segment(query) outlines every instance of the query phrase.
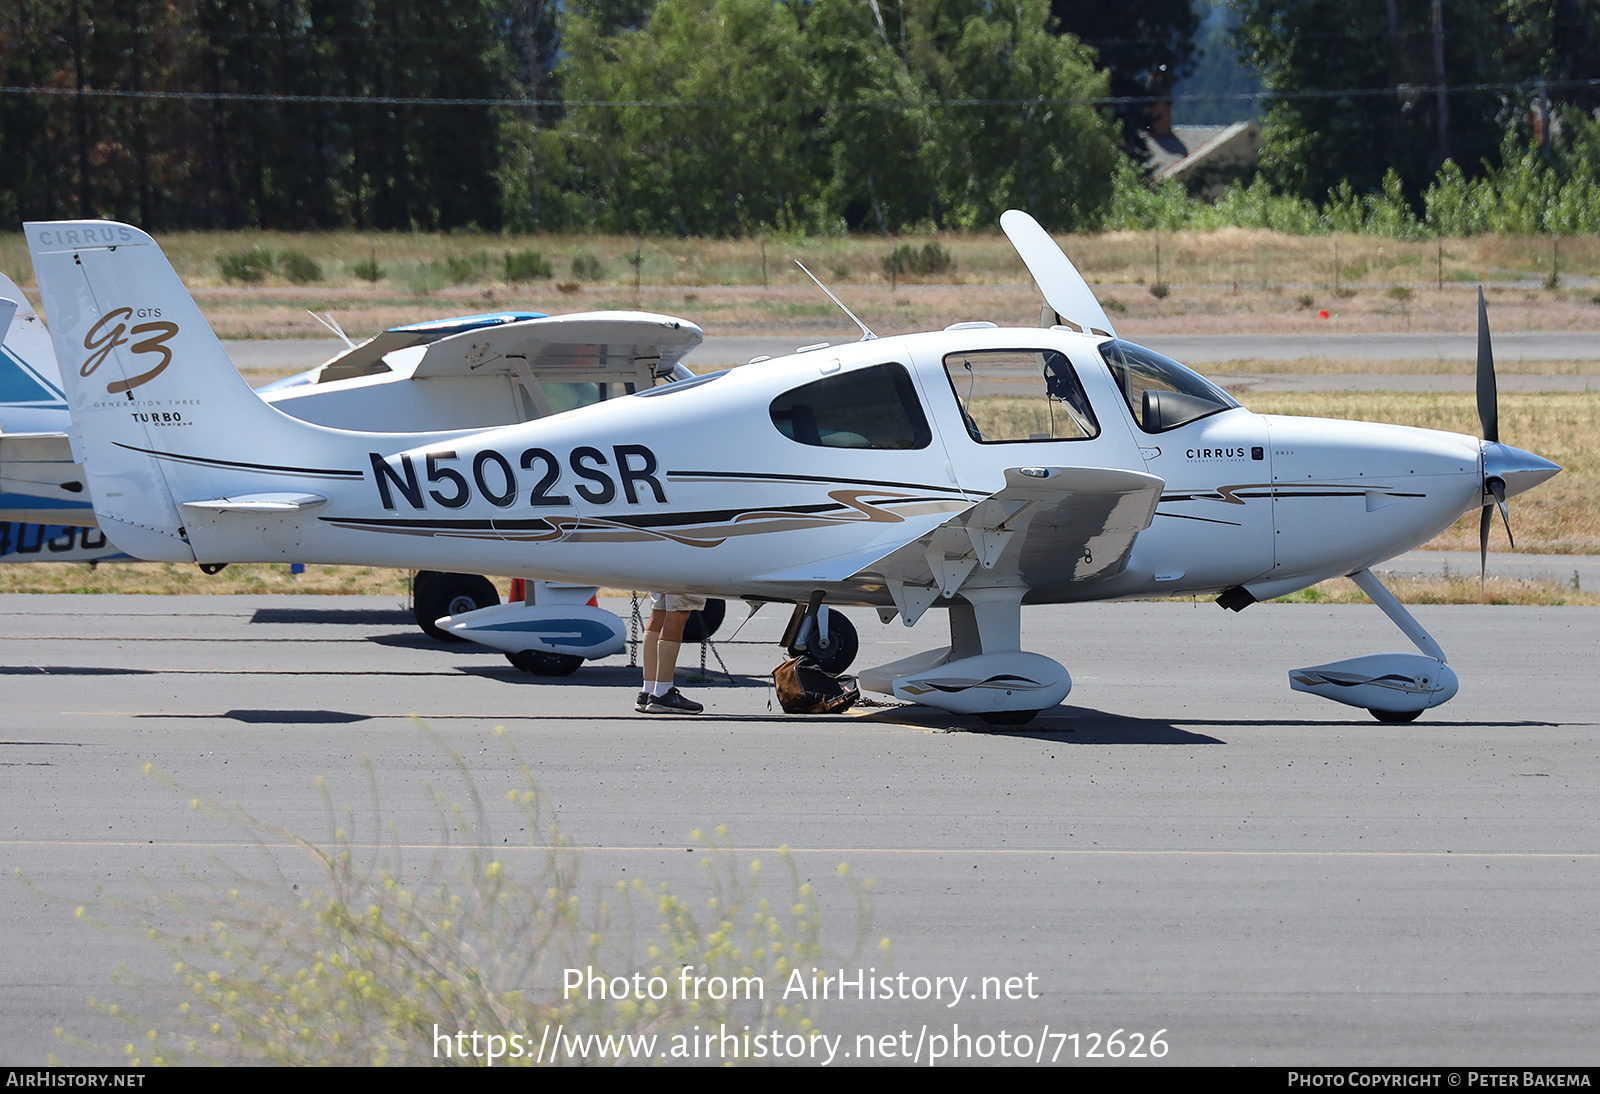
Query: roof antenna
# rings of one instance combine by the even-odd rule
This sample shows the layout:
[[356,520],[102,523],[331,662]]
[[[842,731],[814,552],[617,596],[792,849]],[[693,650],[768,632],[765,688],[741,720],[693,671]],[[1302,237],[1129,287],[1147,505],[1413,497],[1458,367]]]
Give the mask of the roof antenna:
[[347,335],[336,321],[330,316],[325,318],[308,309],[308,314],[343,340],[347,347],[353,349],[356,345]]
[[795,263],[842,311],[860,328],[863,333],[862,341],[873,340],[879,337],[873,332],[818,279],[796,258]]

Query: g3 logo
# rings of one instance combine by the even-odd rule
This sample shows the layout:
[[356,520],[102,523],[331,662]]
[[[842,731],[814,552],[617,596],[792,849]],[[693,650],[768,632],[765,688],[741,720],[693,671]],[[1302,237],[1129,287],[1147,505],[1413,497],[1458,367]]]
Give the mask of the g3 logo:
[[[132,353],[160,353],[161,362],[148,371],[130,378],[113,382],[106,387],[108,394],[123,393],[154,379],[171,363],[172,351],[165,343],[179,332],[178,324],[167,321],[145,322],[128,329],[124,321],[134,317],[133,308],[123,307],[109,312],[90,329],[84,340],[84,349],[92,351],[80,368],[80,375],[87,378],[94,373],[116,347],[129,343],[131,336],[151,335],[132,344]],[[140,316],[160,313],[155,309],[140,309]]]

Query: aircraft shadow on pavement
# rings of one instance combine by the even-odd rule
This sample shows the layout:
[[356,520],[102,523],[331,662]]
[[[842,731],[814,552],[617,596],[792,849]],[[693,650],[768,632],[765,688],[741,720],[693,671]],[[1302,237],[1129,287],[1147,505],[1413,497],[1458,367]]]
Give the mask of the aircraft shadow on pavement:
[[950,732],[979,732],[1076,744],[1226,744],[1230,742],[1204,731],[1211,728],[1218,731],[1269,728],[1289,729],[1304,728],[1391,732],[1397,728],[1456,728],[1479,729],[1493,725],[1510,729],[1549,728],[1574,724],[1543,721],[1496,722],[1455,720],[1427,720],[1401,725],[1381,723],[1361,712],[1321,719],[1219,719],[1189,718],[1165,720],[1116,714],[1079,707],[1062,706],[1021,727],[991,726],[974,717],[969,726],[949,726]]
[[[890,707],[862,716],[867,719],[954,733],[977,733],[1064,744],[1163,744],[1196,745],[1225,744],[1223,740],[1208,734],[1188,731],[1172,721],[1124,716],[1079,707],[1063,706],[1044,713],[1022,726],[1003,726],[986,723],[978,716],[955,715],[935,708],[908,705]],[[1219,727],[1237,723],[1216,722]]]
[[[544,676],[523,671],[506,663],[496,666],[457,666],[459,673],[519,685],[562,685],[586,687],[605,687],[637,691],[640,687],[641,669],[635,666],[588,665],[567,676]],[[692,689],[740,687],[767,687],[770,683],[770,677],[733,674],[731,681],[719,671],[710,676],[709,682],[685,679],[681,669],[679,677],[683,687]]]
[[160,670],[119,667],[93,666],[0,666],[0,675],[70,675],[87,676],[110,675],[144,675],[159,674]]
[[417,630],[412,630],[406,633],[373,635],[367,635],[365,640],[385,647],[424,650],[445,654],[502,657],[499,651],[477,643],[467,642],[443,642]]
[[258,608],[249,620],[253,624],[309,624],[320,623],[374,625],[415,625],[412,613],[399,609],[366,609]]
[[332,710],[294,710],[234,709],[223,713],[221,717],[248,724],[339,724],[366,721],[371,716]]
[[253,709],[233,709],[220,714],[206,713],[149,713],[133,715],[137,718],[172,720],[208,720],[227,719],[246,724],[271,725],[344,724],[370,720],[374,716],[333,710]]

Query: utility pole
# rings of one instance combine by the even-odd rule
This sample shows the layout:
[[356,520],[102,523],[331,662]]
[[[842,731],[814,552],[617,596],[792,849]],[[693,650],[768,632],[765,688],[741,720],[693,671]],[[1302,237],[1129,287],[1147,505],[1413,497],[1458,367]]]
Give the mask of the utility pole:
[[1449,100],[1446,84],[1447,79],[1445,63],[1442,11],[1442,0],[1431,0],[1433,41],[1434,74],[1436,87],[1438,142],[1436,153],[1436,167],[1452,157],[1449,136]]

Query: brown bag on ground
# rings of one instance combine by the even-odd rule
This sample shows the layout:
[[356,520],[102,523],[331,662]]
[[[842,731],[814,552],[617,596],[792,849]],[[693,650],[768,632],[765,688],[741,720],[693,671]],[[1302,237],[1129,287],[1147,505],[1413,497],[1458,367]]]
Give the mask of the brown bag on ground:
[[854,677],[835,677],[825,671],[809,657],[803,655],[786,661],[775,669],[773,675],[775,686],[781,707],[786,713],[807,714],[831,714],[847,710],[859,700],[860,693]]

